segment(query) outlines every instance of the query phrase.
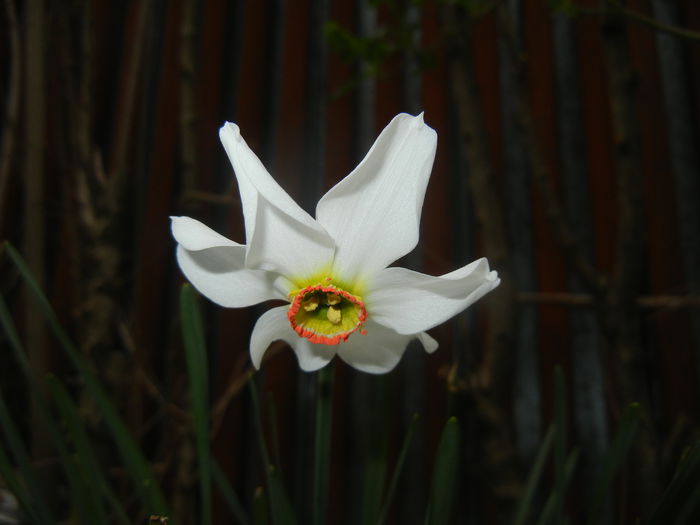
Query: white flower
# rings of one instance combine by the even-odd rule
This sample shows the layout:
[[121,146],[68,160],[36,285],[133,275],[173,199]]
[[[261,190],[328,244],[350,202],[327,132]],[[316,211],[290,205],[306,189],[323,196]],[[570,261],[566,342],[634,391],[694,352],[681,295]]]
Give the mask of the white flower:
[[230,240],[190,217],[172,217],[172,232],[177,242],[177,261],[188,280],[203,294],[222,307],[242,307],[273,299],[289,301],[289,305],[274,307],[259,317],[251,336],[250,351],[253,364],[259,369],[264,352],[274,340],[283,340],[292,347],[303,371],[318,370],[336,355],[355,368],[370,373],[385,373],[395,367],[410,340],[417,338],[428,353],[439,346],[425,331],[454,316],[498,285],[499,279],[484,257],[448,274],[436,277],[389,265],[413,249],[418,242],[420,215],[436,149],[437,133],[423,122],[423,116],[398,115],[385,128],[359,166],[324,195],[316,206],[316,220],[300,208],[269,174],[256,156],[248,147],[235,124],[225,123],[219,135],[237,176],[245,223],[246,246]]

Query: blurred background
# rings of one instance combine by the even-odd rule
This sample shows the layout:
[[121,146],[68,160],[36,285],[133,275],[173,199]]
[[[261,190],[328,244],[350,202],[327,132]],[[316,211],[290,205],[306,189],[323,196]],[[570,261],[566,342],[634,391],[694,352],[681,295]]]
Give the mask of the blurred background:
[[[376,523],[397,465],[401,464],[387,523],[422,523],[433,488],[436,451],[447,418],[455,415],[460,428],[454,505],[446,523],[509,523],[527,499],[533,523],[554,492],[556,523],[626,523],[652,515],[682,456],[700,435],[700,157],[699,152],[700,4],[692,0],[322,0],[198,1],[3,0],[0,12],[0,240],[0,276],[3,328],[0,334],[1,485],[33,504],[27,523],[145,523],[159,512],[129,477],[116,433],[126,429],[142,456],[165,500],[170,523],[202,523],[201,508],[211,493],[213,523],[241,523],[222,487],[233,489],[244,512],[264,524],[269,492],[256,422],[259,417],[297,523],[312,523],[317,374],[301,373],[290,349],[276,342],[251,380],[247,339],[264,306],[230,311],[199,299],[205,342],[206,425],[213,459],[229,484],[202,484],[192,368],[184,353],[179,299],[182,277],[176,264],[168,216],[189,214],[238,242],[245,242],[237,185],[217,135],[224,120],[239,123],[244,138],[284,189],[312,215],[318,198],[360,161],[382,128],[399,112],[421,113],[438,134],[438,151],[423,210],[420,245],[398,263],[437,276],[485,255],[503,280],[499,288],[479,304],[430,332],[441,348],[429,356],[411,345],[395,371],[381,377],[362,374],[339,362],[335,364],[328,486],[328,523]],[[83,431],[110,496],[97,496],[105,508],[88,520],[68,471],[74,456],[87,465],[75,428]],[[45,306],[34,300],[27,271],[47,297],[77,356],[71,360]],[[556,454],[552,451],[547,429],[556,428]],[[260,411],[253,408],[252,391],[260,396]],[[532,488],[533,465],[542,467]]]

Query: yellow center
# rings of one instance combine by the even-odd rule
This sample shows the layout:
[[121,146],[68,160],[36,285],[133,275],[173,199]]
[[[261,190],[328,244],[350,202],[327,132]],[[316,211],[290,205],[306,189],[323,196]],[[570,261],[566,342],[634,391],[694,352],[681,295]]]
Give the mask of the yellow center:
[[350,335],[361,328],[367,317],[367,313],[361,298],[335,286],[330,278],[325,278],[324,284],[318,283],[290,293],[291,302],[288,316],[291,326],[300,337],[305,337],[314,343],[334,345],[347,340]]

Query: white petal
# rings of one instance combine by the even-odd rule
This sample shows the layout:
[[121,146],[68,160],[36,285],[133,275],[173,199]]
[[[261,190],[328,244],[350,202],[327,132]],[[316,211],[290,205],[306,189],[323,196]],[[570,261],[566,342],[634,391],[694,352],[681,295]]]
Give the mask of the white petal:
[[442,323],[460,312],[497,286],[500,281],[495,271],[489,271],[488,261],[483,258],[452,272],[439,277],[427,275],[402,268],[388,268],[377,274],[369,287],[370,291],[365,295],[365,302],[370,318],[403,334],[417,333],[424,331]]
[[414,248],[418,242],[420,217],[425,192],[436,151],[437,136],[434,130],[424,124],[422,114],[416,117],[404,113],[396,116],[382,132],[366,156],[353,172],[328,191],[318,204],[316,212],[317,219],[334,239],[337,246],[334,273],[349,281],[359,277],[368,276],[382,269]]
[[293,286],[276,273],[259,270],[251,270],[244,267],[245,246],[221,246],[194,251],[189,251],[182,245],[178,245],[176,254],[178,263],[183,273],[196,289],[212,301],[224,307],[241,307],[248,306],[272,299],[287,299],[287,295]]
[[358,333],[352,334],[348,340],[338,345],[338,356],[351,366],[361,371],[376,374],[386,373],[392,370],[400,360],[409,342],[414,338],[418,338],[429,353],[437,349],[437,342],[426,333],[409,335],[400,334],[389,328],[368,320],[364,327],[366,334]]
[[424,348],[426,352],[430,354],[436,351],[439,346],[438,342],[426,332],[423,332],[416,335],[419,340]]
[[238,183],[245,223],[247,248],[246,265],[251,268],[273,270],[291,278],[302,278],[317,272],[331,263],[335,247],[333,240],[324,229],[287,194],[270,175],[242,138],[238,126],[227,122],[220,130],[220,138],[234,169]]
[[171,229],[174,239],[187,250],[194,251],[221,246],[241,246],[241,245],[224,237],[199,221],[188,217],[175,217],[171,217]]
[[250,349],[251,358],[254,366],[259,370],[263,355],[273,341],[278,340],[283,340],[291,346],[297,357],[300,368],[305,371],[313,371],[322,368],[336,355],[337,346],[312,344],[308,339],[297,336],[291,327],[287,316],[288,306],[280,306],[267,311],[257,321],[251,336]]

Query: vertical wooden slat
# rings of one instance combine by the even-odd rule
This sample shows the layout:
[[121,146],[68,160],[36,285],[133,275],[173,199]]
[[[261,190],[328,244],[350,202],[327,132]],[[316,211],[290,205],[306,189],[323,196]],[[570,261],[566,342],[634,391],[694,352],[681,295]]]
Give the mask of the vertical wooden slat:
[[[510,243],[514,285],[518,291],[532,291],[536,289],[534,242],[533,238],[532,195],[531,179],[523,131],[519,124],[518,93],[519,86],[512,81],[511,70],[519,66],[513,62],[512,53],[508,47],[514,44],[507,35],[499,35],[500,90],[502,113],[504,202]],[[526,462],[532,458],[539,446],[541,435],[541,408],[540,404],[537,318],[536,306],[531,304],[519,304],[518,309],[514,351],[515,371],[513,410],[518,450],[521,461]],[[521,7],[520,0],[511,0],[506,4],[513,24],[513,38],[517,40],[517,45],[522,48]]]
[[496,170],[491,154],[491,142],[498,134],[489,134],[488,103],[493,101],[493,89],[484,89],[480,66],[485,66],[487,72],[493,64],[479,63],[480,53],[472,53],[472,47],[481,32],[473,30],[468,14],[458,9],[448,9],[445,14],[451,51],[451,83],[457,105],[463,143],[469,164],[469,184],[479,225],[483,233],[484,251],[493,267],[497,268],[502,279],[500,287],[484,303],[489,323],[484,339],[484,348],[478,368],[474,371],[470,382],[473,386],[471,393],[475,407],[481,448],[483,455],[477,467],[480,475],[492,478],[496,483],[479,487],[486,502],[492,506],[493,512],[503,520],[510,516],[519,490],[508,405],[512,375],[512,361],[510,357],[515,317],[513,285],[504,215],[497,189]]
[[[364,485],[372,445],[376,442],[376,434],[369,435],[364,429],[371,428],[372,412],[362,409],[371,405],[376,382],[366,375],[349,373],[350,392],[347,398],[347,411],[351,436],[349,443],[346,483],[348,487],[343,503],[347,511],[344,523],[350,525],[362,522],[364,511],[363,491],[358,489]],[[354,119],[352,123],[353,132],[353,164],[359,163],[370,148],[375,136],[374,124],[376,97],[375,78],[366,74],[367,63],[358,60],[354,73],[360,80],[353,97]],[[375,33],[377,17],[376,7],[367,0],[354,0],[355,20],[355,31],[360,38],[365,38]]]
[[263,90],[262,118],[264,125],[262,145],[259,155],[265,166],[279,166],[276,162],[280,105],[283,79],[282,56],[285,29],[284,25],[285,13],[285,3],[281,0],[273,0],[269,3],[267,18],[267,33],[265,41],[264,59],[265,69],[265,79]]
[[[18,132],[18,116],[20,109],[20,87],[23,81],[21,67],[22,61],[21,56],[20,27],[15,6],[13,0],[4,0],[3,6],[7,20],[7,30],[5,35],[7,39],[8,55],[7,91],[5,105],[3,106],[4,120],[0,137],[0,209],[5,210],[5,202],[9,193],[8,189],[10,174],[11,159],[13,154]],[[4,220],[0,214],[0,221]],[[4,232],[0,231],[0,236]]]
[[[462,470],[456,507],[457,515],[464,516],[464,524],[471,525],[479,524],[479,494],[477,489],[480,485],[480,477],[474,468],[481,456],[477,447],[478,439],[476,435],[477,419],[466,391],[468,383],[469,375],[476,366],[478,358],[476,349],[480,348],[480,330],[478,330],[478,311],[474,308],[470,308],[453,319],[453,338],[452,363],[447,380],[447,387],[451,394],[451,401],[454,414],[460,419],[463,438],[462,459]],[[462,146],[462,132],[460,120],[455,111],[448,113],[447,136],[442,140],[448,151],[450,195],[449,203],[452,226],[453,257],[456,264],[462,264],[480,255],[477,246],[474,206],[468,186],[470,168],[465,150]],[[456,107],[455,93],[451,89],[447,89],[446,97],[450,108]],[[446,86],[451,86],[453,82],[449,74]]]
[[[581,95],[581,81],[578,60],[574,20],[564,14],[554,14],[552,29],[552,41],[554,50],[559,157],[561,168],[561,183],[569,221],[574,228],[584,255],[592,265],[594,238],[592,228],[592,215],[586,146]],[[593,310],[572,309],[570,313],[573,410],[576,442],[580,443],[583,457],[582,467],[584,483],[591,483],[599,469],[598,460],[607,447],[608,434],[607,413],[604,396],[603,373],[600,360],[600,330]],[[569,268],[569,289],[576,294],[588,291],[581,279],[573,269]]]
[[[700,294],[700,210],[698,204],[700,200],[700,160],[697,147],[699,137],[697,124],[690,109],[694,102],[689,89],[689,75],[684,43],[677,37],[661,32],[656,32],[656,41],[667,122],[671,160],[677,208],[677,217],[686,283],[685,292],[695,295]],[[665,0],[652,0],[651,4],[655,16],[660,22],[673,26],[681,25],[681,17],[676,2]],[[696,367],[696,378],[700,379],[700,310],[695,309],[690,311],[694,342],[694,352]]]
[[[129,60],[125,65],[125,77],[134,73],[147,89],[137,93],[142,96],[140,109],[149,116],[145,130],[145,142],[151,146],[141,159],[145,164],[137,167],[142,177],[133,180],[131,204],[135,218],[132,249],[134,265],[133,282],[133,333],[140,361],[169,372],[174,350],[170,346],[172,354],[158,351],[168,332],[162,330],[164,320],[169,319],[172,311],[168,296],[152,293],[156,289],[164,289],[169,276],[162,268],[171,268],[173,254],[168,222],[169,212],[172,208],[170,201],[159,197],[163,195],[173,195],[175,187],[176,159],[176,145],[178,126],[178,114],[171,109],[177,107],[178,91],[176,87],[179,73],[177,55],[168,51],[177,47],[179,18],[177,10],[164,8],[153,11],[134,52],[140,55],[147,49],[154,52],[149,57],[161,68],[143,69],[154,74],[139,76],[138,71]],[[130,391],[129,408],[129,420],[136,425],[141,420],[143,404],[142,393],[138,387]],[[126,135],[127,145],[132,148],[139,145],[130,140],[134,135]],[[143,16],[146,4],[133,7]],[[119,167],[119,154],[115,153],[113,166]],[[134,28],[139,28],[139,22],[133,22]],[[127,78],[127,83],[138,81]],[[156,102],[148,106],[149,99]],[[149,46],[143,47],[147,41]]]
[[302,176],[303,198],[300,203],[310,214],[314,215],[316,203],[323,194],[324,182],[326,138],[327,122],[326,123],[327,103],[328,45],[324,31],[329,14],[328,0],[311,0],[308,13],[308,45],[305,58],[305,95],[304,99],[305,115],[303,128],[305,137],[304,146],[305,151]]
[[601,42],[604,54],[613,137],[615,176],[617,191],[617,217],[615,269],[611,280],[604,321],[614,368],[618,391],[623,403],[639,402],[642,425],[633,448],[632,489],[641,509],[645,510],[659,495],[658,435],[651,415],[653,405],[648,380],[650,371],[641,341],[640,315],[635,301],[641,290],[644,267],[642,263],[646,241],[642,189],[642,158],[640,125],[635,103],[638,83],[637,73],[631,60],[628,21],[608,4],[608,11],[601,21]]
[[[415,340],[409,343],[402,359],[397,368],[400,373],[402,394],[398,399],[401,416],[401,435],[407,431],[416,413],[423,415],[423,419],[415,428],[411,448],[412,452],[406,459],[404,466],[404,475],[399,488],[403,496],[403,503],[400,507],[399,518],[402,522],[408,522],[421,514],[427,503],[428,486],[426,471],[426,416],[425,367],[426,355],[421,344]],[[417,58],[413,49],[421,46],[422,30],[420,23],[422,16],[422,8],[415,4],[407,3],[399,16],[403,17],[402,21],[408,32],[407,48],[401,54],[401,111],[416,115],[422,111],[422,79]],[[414,250],[401,259],[400,265],[415,270],[421,270],[423,266],[423,245],[420,241]]]
[[[27,1],[24,28],[24,83],[25,88],[23,105],[24,141],[23,162],[24,198],[24,250],[27,263],[40,288],[44,289],[46,282],[46,185],[45,175],[46,133],[46,94],[47,24],[44,0]],[[46,345],[46,326],[40,313],[31,299],[29,290],[26,290],[24,317],[27,353],[32,367],[39,378],[47,372],[49,357]],[[48,440],[37,413],[32,411],[32,448],[40,457],[48,452]]]

